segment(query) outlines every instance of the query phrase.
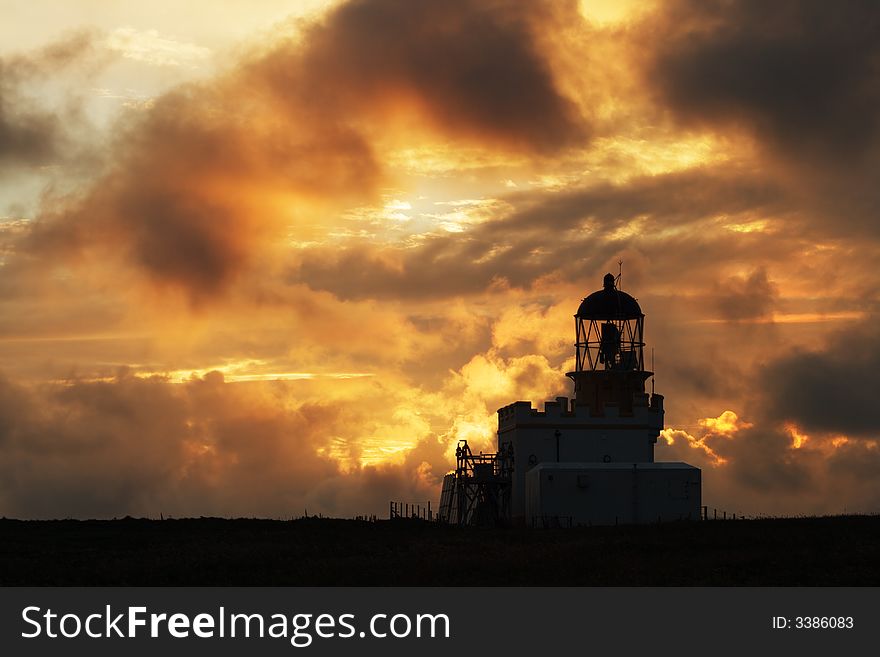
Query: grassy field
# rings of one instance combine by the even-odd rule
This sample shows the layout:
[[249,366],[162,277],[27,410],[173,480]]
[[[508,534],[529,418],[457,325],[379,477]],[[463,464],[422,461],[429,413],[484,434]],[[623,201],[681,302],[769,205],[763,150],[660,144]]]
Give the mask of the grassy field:
[[225,519],[74,521],[32,521],[0,520],[0,585],[421,585],[448,586],[471,585],[830,585],[853,586],[880,584],[880,516],[840,516],[813,518],[712,521],[643,526],[598,527],[564,530],[464,529],[411,520],[369,522],[310,518],[288,521]]

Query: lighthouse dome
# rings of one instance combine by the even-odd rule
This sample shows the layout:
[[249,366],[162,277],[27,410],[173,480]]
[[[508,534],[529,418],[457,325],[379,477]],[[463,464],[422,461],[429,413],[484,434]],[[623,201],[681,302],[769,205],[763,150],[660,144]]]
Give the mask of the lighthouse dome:
[[604,276],[604,289],[595,292],[584,298],[575,316],[582,319],[613,320],[638,319],[643,315],[638,302],[630,295],[616,288],[614,275],[609,273]]

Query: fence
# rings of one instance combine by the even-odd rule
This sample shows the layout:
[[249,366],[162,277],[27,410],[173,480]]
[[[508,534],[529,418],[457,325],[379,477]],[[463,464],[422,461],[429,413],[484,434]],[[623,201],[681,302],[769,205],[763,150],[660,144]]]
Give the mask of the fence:
[[573,518],[570,516],[551,516],[543,515],[541,516],[532,516],[531,520],[532,528],[540,528],[544,529],[559,528],[573,528]]
[[[712,513],[710,515],[710,507],[706,506],[701,506],[701,520],[729,520],[727,519],[737,520],[737,513],[731,513],[729,515],[727,511],[720,511],[716,508],[711,509]],[[745,519],[744,515],[740,513],[739,519]]]
[[389,519],[401,518],[420,519],[433,521],[434,517],[430,501],[425,505],[391,501],[389,504]]

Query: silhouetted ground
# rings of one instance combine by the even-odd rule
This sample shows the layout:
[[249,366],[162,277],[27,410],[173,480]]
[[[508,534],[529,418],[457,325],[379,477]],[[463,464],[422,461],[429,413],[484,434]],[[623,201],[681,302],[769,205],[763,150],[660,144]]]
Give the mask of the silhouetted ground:
[[816,518],[743,520],[550,530],[501,529],[495,530],[464,529],[411,520],[369,522],[309,518],[290,521],[223,519],[76,521],[30,521],[0,520],[0,585],[505,585],[880,585],[880,516],[839,516]]

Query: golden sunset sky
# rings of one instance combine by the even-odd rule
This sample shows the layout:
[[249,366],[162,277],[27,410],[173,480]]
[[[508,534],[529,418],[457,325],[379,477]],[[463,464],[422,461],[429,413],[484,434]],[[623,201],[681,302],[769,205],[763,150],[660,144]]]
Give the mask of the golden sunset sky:
[[880,295],[880,4],[869,2],[675,0],[668,2],[454,0],[248,1],[0,0],[0,515],[38,518],[185,515],[261,516],[385,514],[389,499],[435,504],[458,439],[494,451],[497,409],[513,401],[571,395],[575,309],[623,261],[622,287],[638,299],[646,315],[646,340],[655,351],[656,391],[666,396],[666,427],[656,448],[656,460],[684,461],[703,468],[703,503],[742,514],[783,514],[880,511],[879,332],[875,323]]

